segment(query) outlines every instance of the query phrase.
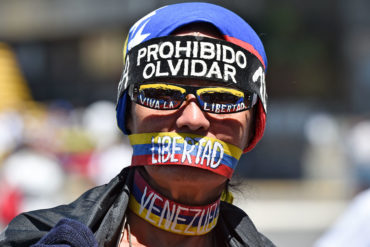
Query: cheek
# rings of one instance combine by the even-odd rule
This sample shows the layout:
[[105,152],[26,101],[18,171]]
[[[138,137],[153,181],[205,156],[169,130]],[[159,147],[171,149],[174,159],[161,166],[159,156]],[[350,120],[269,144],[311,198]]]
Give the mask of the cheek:
[[160,132],[164,132],[168,131],[171,125],[174,118],[169,115],[170,111],[166,111],[166,115],[164,115],[164,112],[147,108],[134,103],[132,102],[130,120],[131,118],[131,129],[132,133],[139,133]]
[[235,114],[225,115],[221,115],[211,120],[212,124],[212,132],[215,133],[216,138],[232,144],[237,146],[242,149],[246,147],[249,142],[251,135],[252,131],[253,119],[252,115],[248,110],[247,112],[243,112]]

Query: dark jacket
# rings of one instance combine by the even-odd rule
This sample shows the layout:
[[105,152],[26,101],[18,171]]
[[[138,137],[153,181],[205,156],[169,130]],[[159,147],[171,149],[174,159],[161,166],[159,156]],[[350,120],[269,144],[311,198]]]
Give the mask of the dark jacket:
[[[54,208],[39,210],[23,213],[14,218],[4,231],[0,235],[0,246],[4,247],[9,246],[24,247],[28,247],[38,241],[54,227],[61,219],[66,218],[76,220],[89,227],[94,234],[99,246],[115,247],[119,237],[124,215],[127,209],[133,176],[134,168],[124,168],[120,174],[113,179],[108,184],[94,188],[86,192],[75,201],[67,205],[62,205]],[[268,239],[258,232],[251,220],[242,210],[233,205],[223,202],[221,204],[219,220],[215,229],[219,238],[226,243],[224,245],[235,247],[239,246],[260,247],[274,246]]]

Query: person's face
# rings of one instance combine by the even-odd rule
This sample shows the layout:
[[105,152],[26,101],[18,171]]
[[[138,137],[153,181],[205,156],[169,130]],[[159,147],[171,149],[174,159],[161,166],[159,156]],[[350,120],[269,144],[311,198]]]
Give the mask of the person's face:
[[[171,110],[157,110],[148,108],[131,102],[130,114],[126,126],[133,134],[138,133],[165,132],[190,133],[215,138],[228,143],[233,144],[244,150],[247,146],[252,137],[253,109],[246,111],[230,114],[218,114],[203,112],[196,103],[196,99],[194,95],[190,94],[179,109]],[[217,199],[223,190],[227,180],[227,178],[218,174],[205,170],[197,168],[184,166],[144,166],[150,182],[165,195],[182,203],[205,203]],[[194,29],[190,27],[191,30],[182,30],[174,34],[181,35],[205,36],[215,38],[223,38],[213,32],[209,32],[198,26]],[[212,85],[211,82],[203,81],[188,80],[176,80],[176,84],[182,84],[198,86],[207,85]],[[199,193],[198,197],[194,195],[193,191],[206,191],[206,194]],[[177,193],[180,189],[183,193]]]
[[[180,108],[175,110],[160,110],[150,109],[134,103],[131,104],[131,113],[127,123],[127,128],[133,133],[167,132],[188,133],[198,134],[203,136],[215,138],[237,146],[242,149],[246,148],[250,139],[252,134],[253,110],[249,110],[237,113],[229,114],[215,114],[204,112],[197,106],[195,95],[188,95],[187,99]],[[174,35],[181,36],[185,35],[202,36],[221,39],[223,37],[213,29],[206,25],[193,25],[175,32]],[[215,85],[210,82],[204,81],[183,80],[175,82],[176,84],[197,85]]]

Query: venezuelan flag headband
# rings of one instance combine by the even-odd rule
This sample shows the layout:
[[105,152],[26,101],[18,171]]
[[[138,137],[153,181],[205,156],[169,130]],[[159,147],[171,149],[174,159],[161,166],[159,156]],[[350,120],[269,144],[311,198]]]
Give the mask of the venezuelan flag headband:
[[155,38],[140,44],[131,49],[127,54],[122,78],[119,84],[119,98],[130,85],[147,82],[172,80],[181,79],[193,79],[205,81],[210,81],[235,87],[247,92],[251,92],[257,95],[261,100],[265,110],[266,108],[265,71],[263,65],[255,55],[239,46],[226,41],[196,36],[164,36],[166,37]]
[[[136,22],[130,29],[124,48],[124,59],[125,63],[123,73],[119,85],[117,107],[117,122],[120,129],[126,134],[130,134],[125,125],[128,99],[130,85],[155,81],[166,82],[166,79],[186,78],[212,81],[253,93],[258,96],[256,109],[254,134],[249,146],[242,151],[247,152],[254,148],[262,136],[265,129],[267,97],[265,83],[265,73],[267,66],[267,60],[263,45],[257,34],[247,22],[231,11],[216,5],[207,3],[196,2],[175,4],[162,7],[149,13]],[[185,25],[201,22],[211,24],[219,30],[224,40],[219,40],[200,37],[175,37],[171,36],[177,29]],[[142,105],[161,102],[142,101]],[[204,104],[204,108],[212,109]],[[162,88],[163,84],[157,86]],[[238,104],[242,109],[242,104]]]

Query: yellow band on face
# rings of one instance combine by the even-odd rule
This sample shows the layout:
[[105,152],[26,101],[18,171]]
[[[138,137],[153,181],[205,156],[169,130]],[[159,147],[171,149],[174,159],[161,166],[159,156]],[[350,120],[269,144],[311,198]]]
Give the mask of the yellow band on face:
[[136,166],[167,165],[184,165],[207,170],[226,177],[230,179],[242,153],[242,150],[236,146],[217,139],[188,133],[161,132],[159,133],[150,133],[134,134],[129,136],[130,142],[133,148],[133,153],[131,165]]

